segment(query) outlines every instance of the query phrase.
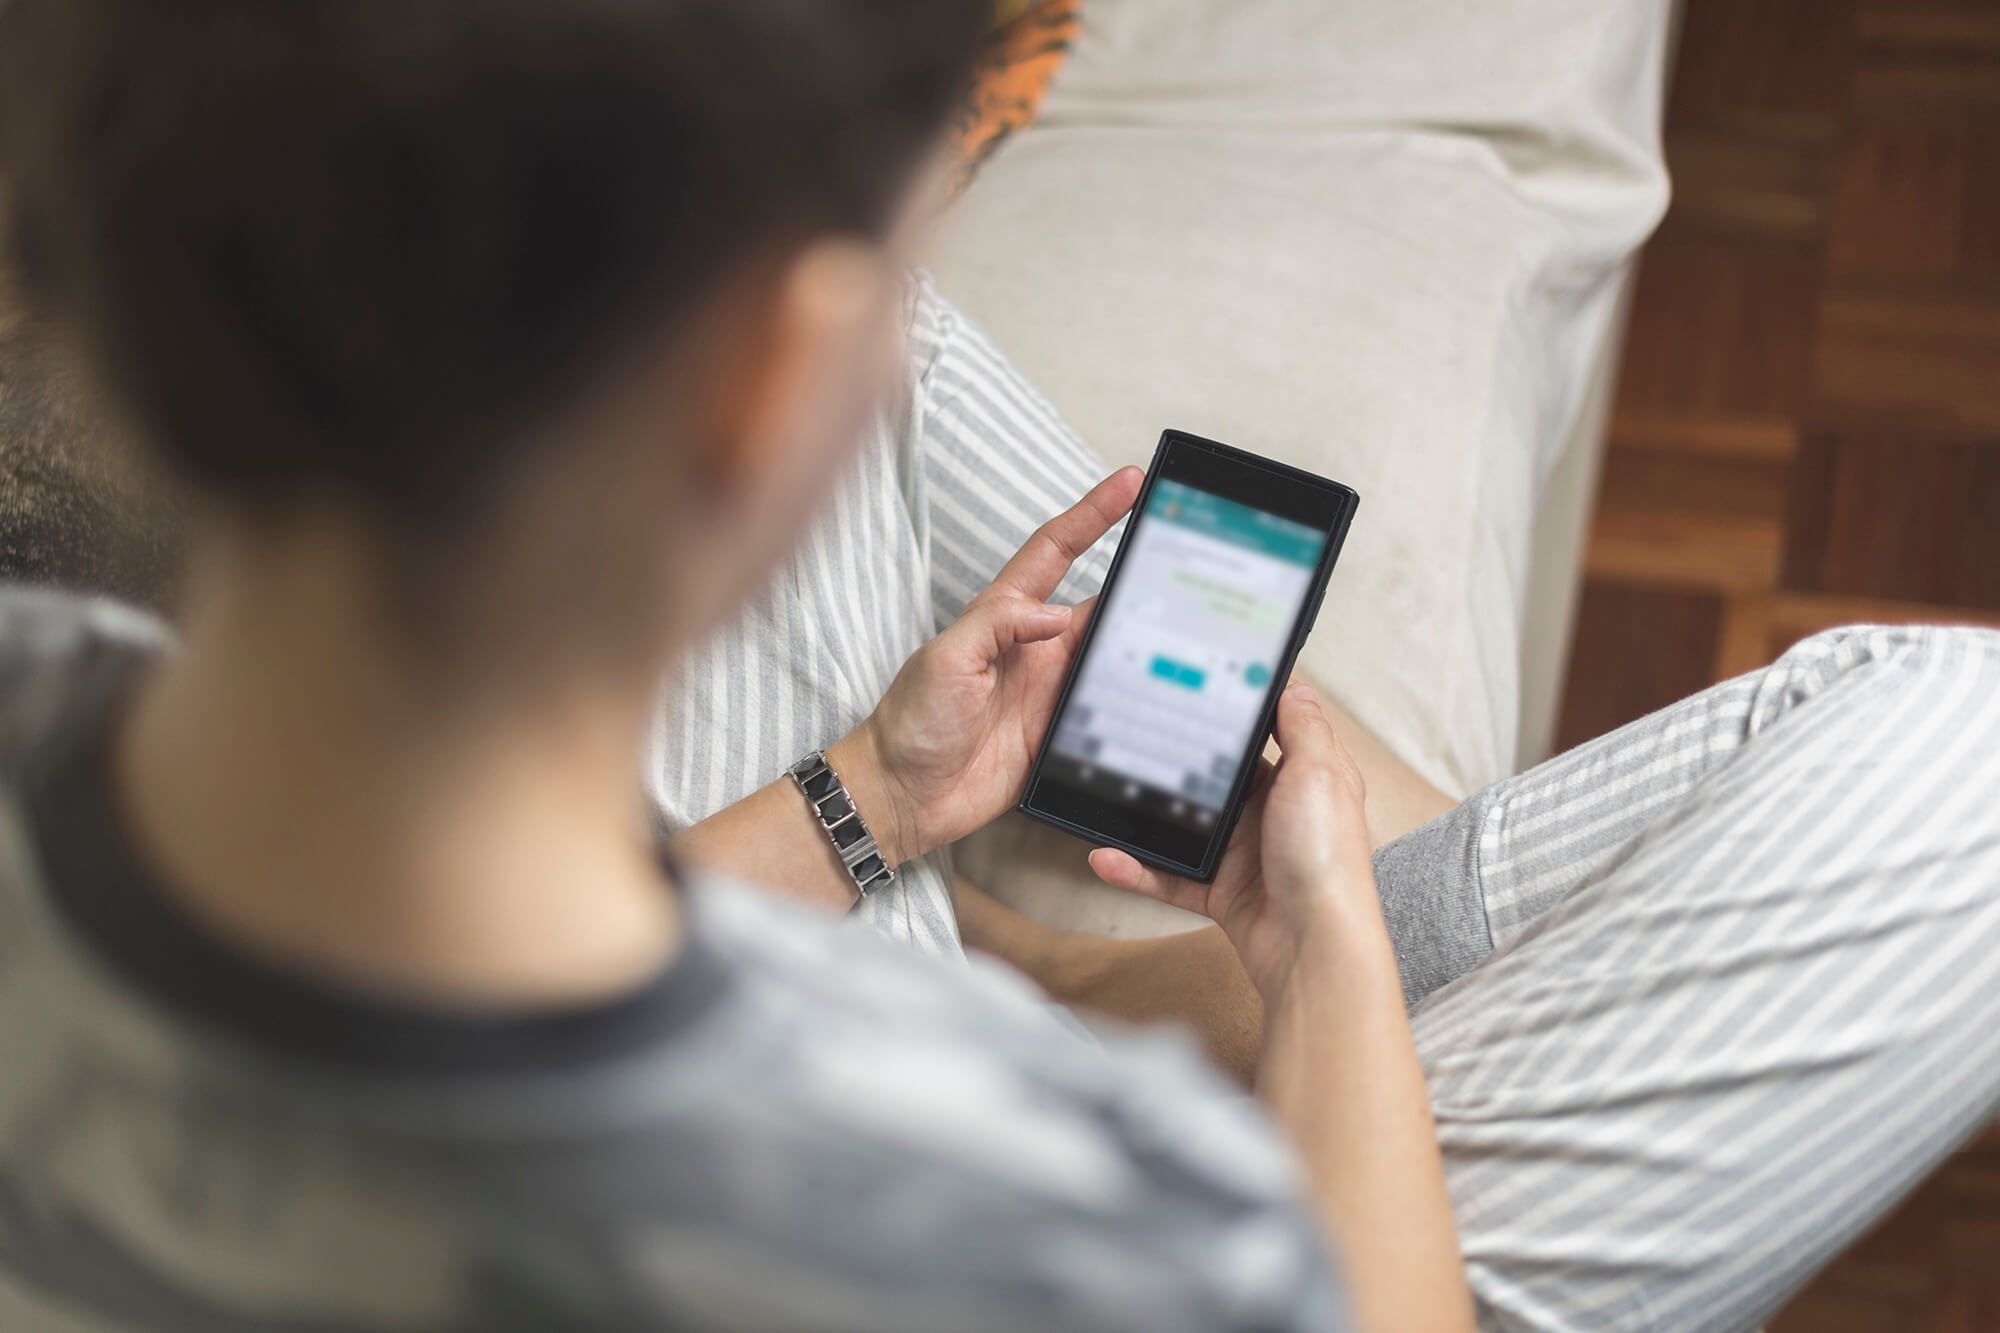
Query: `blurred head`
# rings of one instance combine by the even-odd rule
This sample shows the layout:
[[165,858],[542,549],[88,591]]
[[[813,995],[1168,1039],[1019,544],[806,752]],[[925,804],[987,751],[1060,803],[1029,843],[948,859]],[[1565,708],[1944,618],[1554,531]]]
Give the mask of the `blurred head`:
[[216,513],[232,541],[281,551],[307,540],[363,553],[386,598],[442,638],[524,618],[584,652],[658,649],[655,629],[684,637],[705,628],[761,577],[801,528],[898,368],[902,276],[942,130],[978,57],[991,0],[314,0],[15,0],[0,3],[0,169],[8,237],[30,304],[72,333],[136,430]]

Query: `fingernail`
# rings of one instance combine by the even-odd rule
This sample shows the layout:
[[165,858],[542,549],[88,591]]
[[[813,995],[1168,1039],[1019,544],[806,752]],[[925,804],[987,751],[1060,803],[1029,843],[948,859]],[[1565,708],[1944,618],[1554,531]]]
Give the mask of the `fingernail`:
[[1317,702],[1316,693],[1306,681],[1300,679],[1292,682],[1289,687],[1289,692],[1298,700],[1302,702],[1313,703]]

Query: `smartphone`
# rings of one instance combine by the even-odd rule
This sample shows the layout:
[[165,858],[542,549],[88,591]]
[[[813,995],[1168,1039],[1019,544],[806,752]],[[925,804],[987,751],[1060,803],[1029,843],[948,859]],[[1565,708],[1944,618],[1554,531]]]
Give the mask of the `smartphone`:
[[1120,848],[1147,864],[1203,882],[1211,880],[1245,800],[1281,694],[1314,620],[1359,501],[1355,490],[1313,474],[1184,432],[1164,431],[1017,808],[1027,816],[1100,845]]

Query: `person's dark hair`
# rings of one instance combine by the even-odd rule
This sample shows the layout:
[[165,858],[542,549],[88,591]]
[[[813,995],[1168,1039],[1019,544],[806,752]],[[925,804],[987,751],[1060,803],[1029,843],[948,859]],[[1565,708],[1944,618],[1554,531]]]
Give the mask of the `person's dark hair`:
[[753,249],[820,232],[879,230],[963,92],[993,13],[987,0],[0,0],[0,170],[19,269],[33,305],[76,328],[153,442],[203,488],[259,509],[330,483],[403,520],[453,510],[625,346],[668,321]]
[[172,610],[181,572],[187,516],[176,488],[138,457],[80,384],[55,340],[44,330],[28,324],[10,326],[0,310],[0,578],[114,595],[164,613]]

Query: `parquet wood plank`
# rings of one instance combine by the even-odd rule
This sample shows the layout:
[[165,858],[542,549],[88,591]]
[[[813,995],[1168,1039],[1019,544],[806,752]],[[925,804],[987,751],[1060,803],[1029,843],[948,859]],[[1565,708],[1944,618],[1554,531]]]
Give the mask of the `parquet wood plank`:
[[1984,285],[2000,284],[2000,120],[1984,125],[1958,116],[1943,120],[1899,120],[1858,126],[1842,158],[1831,214],[1827,272],[1836,281],[1890,280]]
[[1809,239],[1823,231],[1829,220],[1827,177],[1832,169],[1831,143],[1825,138],[1769,135],[1753,139],[1730,129],[1675,130],[1666,139],[1667,160],[1673,183],[1677,218]]
[[1685,9],[1680,58],[1672,88],[1669,123],[1680,125],[1731,118],[1750,119],[1764,126],[1831,128],[1842,112],[1856,37],[1847,0],[1690,0]]
[[1841,287],[1827,291],[1820,304],[1812,354],[1813,418],[1817,421],[1949,431],[2000,438],[2000,302],[1961,294],[1911,295]]
[[1786,417],[1708,417],[1679,414],[1651,415],[1627,412],[1615,416],[1608,435],[1611,449],[1641,448],[1690,455],[1754,458],[1775,462],[1790,462],[1799,447],[1796,423]]
[[1587,579],[1582,593],[1571,679],[1558,729],[1558,748],[1568,749],[1708,685],[1719,639],[1722,603],[1717,596],[1593,578]]
[[1907,602],[1785,593],[1769,598],[1769,619],[1772,637],[1766,661],[1773,659],[1793,643],[1816,632],[1851,624],[1941,624],[2000,629],[2000,613],[1981,613],[1954,606],[1934,606]]
[[1772,658],[1773,626],[1773,598],[1766,592],[1752,592],[1729,597],[1724,603],[1714,675],[1717,680],[1729,679],[1754,670],[1768,663]]
[[2000,113],[2000,13],[1989,0],[1904,0],[1900,3],[1866,0],[1857,8],[1849,51],[1853,66],[1849,111],[1868,116],[1946,111],[1965,112],[1989,117]]
[[1626,512],[1650,510],[1778,521],[1786,514],[1789,460],[1736,452],[1689,452],[1671,448],[1642,447],[1632,439],[1620,440],[1607,454],[1600,481],[1599,511]]
[[1783,531],[1777,520],[1641,510],[1618,512],[1600,510],[1586,552],[1586,572],[1590,577],[1629,583],[1649,583],[1674,589],[1740,593],[1769,591],[1775,584],[1782,557]]
[[1805,396],[1820,270],[1817,243],[1689,223],[1671,216],[1641,260],[1618,398],[1618,411],[1644,415],[1689,414],[1713,417],[1794,416]]
[[2000,439],[1989,441],[1831,433],[1807,435],[1795,462],[1783,580],[1788,589],[2000,611]]

